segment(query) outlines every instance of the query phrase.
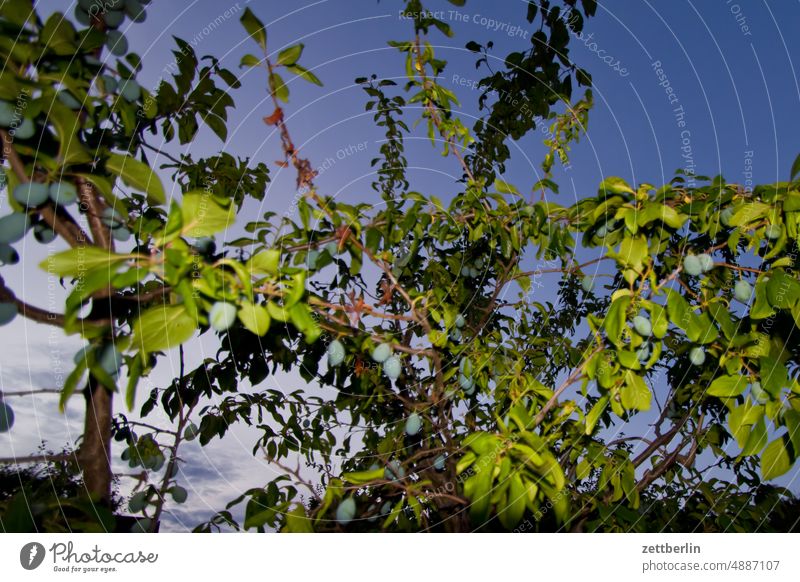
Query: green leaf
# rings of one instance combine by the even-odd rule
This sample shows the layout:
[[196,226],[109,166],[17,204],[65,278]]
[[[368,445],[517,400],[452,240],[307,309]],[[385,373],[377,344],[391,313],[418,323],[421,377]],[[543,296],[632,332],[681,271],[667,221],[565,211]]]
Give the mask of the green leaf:
[[276,249],[268,249],[251,256],[246,265],[246,271],[258,274],[277,275],[280,259],[280,251]]
[[690,340],[695,341],[700,333],[700,324],[698,318],[685,299],[679,292],[672,290],[668,290],[667,310],[670,320],[674,325],[687,332]]
[[233,222],[235,218],[235,207],[232,203],[226,208],[219,204],[210,193],[201,190],[190,192],[184,195],[182,203],[183,224],[183,234],[196,238],[208,236],[227,229]]
[[121,178],[125,184],[132,188],[140,190],[146,193],[150,202],[161,205],[166,203],[166,195],[162,184],[159,178],[149,166],[129,155],[111,154],[106,163],[107,169]]
[[286,523],[283,531],[290,533],[313,533],[312,520],[306,515],[304,507],[302,504],[298,504],[290,511],[285,513]]
[[146,353],[165,350],[181,344],[189,340],[197,330],[197,322],[188,312],[184,305],[173,305],[167,306],[159,305],[151,308],[144,312],[136,321],[133,326],[133,334],[132,347]]
[[635,194],[635,192],[621,177],[611,176],[606,178],[600,183],[599,187],[600,193],[605,193],[620,194],[624,193]]
[[624,295],[616,298],[609,308],[603,323],[610,341],[619,347],[621,334],[626,320],[626,311],[632,298],[628,295]]
[[62,277],[71,276],[78,276],[99,267],[105,267],[110,268],[132,257],[128,255],[122,255],[114,253],[108,250],[92,246],[73,248],[53,255],[41,262],[39,266],[48,273]]
[[262,49],[266,51],[266,43],[267,39],[266,30],[263,24],[253,13],[250,8],[246,8],[240,20],[240,21],[247,32],[259,45]]
[[635,410],[646,411],[650,409],[652,395],[642,377],[630,370],[625,373],[625,382],[620,391],[620,395],[623,406],[628,410]]
[[280,75],[276,73],[272,73],[269,78],[270,90],[274,93],[277,98],[285,103],[288,102],[289,92],[288,88]]
[[277,65],[286,66],[295,65],[299,59],[305,46],[301,43],[282,49],[277,58]]
[[740,455],[741,457],[757,454],[762,450],[767,443],[768,439],[768,435],[766,425],[762,415],[753,426],[746,443]]
[[598,400],[586,416],[585,434],[590,435],[593,431],[599,419],[609,403],[610,396],[607,393]]
[[780,437],[770,443],[764,450],[761,455],[760,469],[763,480],[767,481],[783,475],[791,468],[792,464],[791,460],[786,448],[783,437]]
[[271,319],[267,310],[264,306],[247,302],[243,302],[238,312],[238,318],[247,329],[256,335],[261,336],[265,335],[270,326]]
[[249,67],[256,67],[261,65],[262,61],[257,57],[251,54],[247,54],[242,57],[240,64],[240,68]]
[[320,86],[324,85],[317,76],[313,73],[307,69],[299,65],[296,64],[291,66],[287,66],[286,69],[290,72],[309,82]]
[[748,381],[747,377],[739,375],[733,376],[721,376],[713,380],[707,391],[707,395],[723,398],[732,398],[743,393],[747,385]]
[[518,189],[513,185],[501,179],[497,179],[495,182],[495,186],[498,192],[506,194],[513,194],[517,196],[520,196]]
[[358,485],[364,484],[383,479],[385,470],[384,466],[377,469],[368,471],[344,473],[341,478],[346,481]]

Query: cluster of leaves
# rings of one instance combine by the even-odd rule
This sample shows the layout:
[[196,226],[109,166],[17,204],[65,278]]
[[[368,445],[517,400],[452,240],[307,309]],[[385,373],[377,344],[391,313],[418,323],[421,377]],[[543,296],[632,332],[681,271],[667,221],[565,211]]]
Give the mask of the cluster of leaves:
[[[711,529],[727,529],[743,507],[753,524],[770,502],[792,504],[791,494],[763,485],[791,468],[800,452],[800,407],[795,328],[800,319],[796,257],[800,188],[794,170],[789,181],[746,190],[717,178],[679,176],[659,187],[607,177],[593,194],[568,207],[540,198],[540,189],[558,190],[550,180],[531,185],[529,198],[501,176],[510,139],[525,136],[537,123],[497,101],[472,132],[458,119],[456,96],[436,81],[446,66],[425,36],[432,28],[449,35],[450,28],[413,0],[405,8],[414,17],[414,38],[390,43],[406,66],[406,85],[359,77],[384,138],[375,188],[382,194],[382,205],[343,203],[319,191],[310,164],[295,149],[282,112],[290,97],[284,71],[317,85],[315,73],[299,64],[302,44],[270,53],[265,26],[247,9],[240,20],[263,56],[245,55],[242,66],[264,68],[274,109],[263,121],[276,129],[285,159],[298,173],[297,215],[277,219],[271,212],[245,226],[247,235],[219,248],[210,238],[229,229],[246,199],[262,199],[269,172],[225,154],[197,161],[185,155],[170,165],[178,195],[167,204],[165,187],[147,157],[146,130],[156,130],[183,143],[196,135],[198,117],[224,140],[225,111],[234,103],[215,78],[236,89],[240,82],[213,59],[203,68],[182,40],[176,81],[130,99],[110,93],[103,79],[111,68],[97,58],[109,34],[101,17],[79,32],[58,14],[42,24],[24,1],[0,7],[2,33],[27,38],[30,48],[0,46],[2,57],[16,66],[4,68],[1,98],[12,101],[25,87],[36,132],[28,138],[3,134],[16,213],[46,224],[73,249],[53,255],[41,266],[71,283],[64,314],[51,319],[88,340],[62,393],[62,404],[81,385],[113,392],[124,378],[126,403],[133,408],[139,383],[166,352],[211,329],[221,337],[218,354],[149,394],[141,409],[143,417],[160,407],[175,424],[164,430],[120,417],[107,430],[125,445],[125,460],[145,473],[128,509],[143,515],[139,528],[156,529],[167,493],[178,503],[187,493],[176,482],[180,443],[197,437],[204,446],[241,422],[262,430],[253,452],[262,453],[286,474],[237,498],[198,529],[246,528],[294,531],[377,530],[565,529],[660,530],[670,518],[658,501],[683,496],[682,506],[699,513],[710,496],[719,502]],[[590,79],[566,59],[569,29],[580,31],[582,18],[564,19],[550,1],[529,2],[528,20],[543,19],[532,49],[506,58],[507,70],[483,80],[487,91],[525,92],[536,116],[552,121],[543,168],[565,161],[587,120],[592,94],[569,106],[573,73],[583,85]],[[416,105],[431,143],[458,164],[464,177],[449,201],[411,189],[405,174],[404,136],[411,133],[401,118],[405,105]],[[258,385],[278,370],[295,371],[306,381],[336,389],[332,398],[313,389],[265,390]],[[56,195],[32,201],[37,184],[72,184],[82,203],[75,218]],[[632,418],[656,411],[652,432],[615,438]],[[128,53],[112,70],[129,82],[141,64]],[[543,275],[558,281],[555,301],[535,300]],[[52,21],[71,50],[69,60],[50,45]],[[608,284],[600,288],[586,267],[609,266]],[[706,476],[720,466],[738,483],[711,483]],[[73,108],[62,104],[63,86],[79,103]],[[122,227],[134,235],[134,243],[117,238]],[[595,2],[583,1],[584,16],[594,14]],[[244,523],[233,517],[237,505],[244,504]],[[525,270],[529,260],[544,262],[545,268]],[[82,318],[81,308],[92,301],[92,314]],[[717,463],[698,462],[707,451]]]

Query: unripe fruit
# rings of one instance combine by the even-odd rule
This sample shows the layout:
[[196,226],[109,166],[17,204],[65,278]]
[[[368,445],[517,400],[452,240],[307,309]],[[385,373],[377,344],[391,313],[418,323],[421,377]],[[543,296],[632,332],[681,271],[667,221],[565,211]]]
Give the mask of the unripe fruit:
[[315,250],[310,250],[307,255],[307,268],[311,270],[316,269],[316,266],[319,255],[319,251]]
[[173,499],[176,503],[181,504],[187,500],[188,494],[185,488],[179,486],[175,486],[170,489],[170,493]]
[[769,400],[769,396],[766,392],[761,386],[760,382],[755,382],[750,386],[751,394],[756,401],[763,404]]
[[462,314],[458,314],[455,320],[455,326],[458,328],[462,328],[466,325],[466,321]]
[[698,256],[698,259],[700,263],[701,268],[703,272],[708,272],[714,268],[714,263],[713,258],[709,255],[704,253]]
[[705,362],[706,356],[704,349],[700,347],[693,347],[689,353],[689,358],[692,365],[697,366],[701,366]]
[[433,466],[436,471],[444,471],[445,467],[445,462],[446,460],[444,455],[439,455],[434,461]]
[[19,257],[17,253],[14,248],[9,245],[5,243],[0,243],[0,264],[5,265],[11,265],[15,264],[19,262]]
[[222,302],[216,302],[209,311],[209,315],[208,317],[210,326],[216,331],[221,332],[230,328],[236,320],[237,311],[236,306],[230,303]]
[[107,93],[112,93],[116,91],[118,87],[117,80],[113,77],[109,75],[102,75],[100,78],[103,86],[103,90]]
[[98,363],[103,370],[108,374],[113,377],[117,375],[122,365],[123,360],[121,354],[114,345],[109,343],[102,347],[98,355]]
[[14,121],[16,116],[14,107],[12,104],[5,101],[0,101],[0,127],[8,128]]
[[127,228],[123,227],[118,227],[120,228],[113,229],[111,234],[113,238],[117,241],[122,242],[127,242],[131,238],[132,234]]
[[56,237],[56,233],[51,227],[43,223],[39,223],[34,226],[34,236],[39,243],[44,244],[48,244],[53,241]]
[[187,441],[191,441],[196,438],[200,431],[196,424],[191,423],[184,429],[184,439]]
[[66,91],[62,91],[58,93],[57,97],[60,102],[67,107],[72,110],[81,110],[81,104],[73,95]]
[[382,343],[377,346],[372,350],[371,355],[372,360],[377,363],[384,363],[392,354],[392,349],[390,345],[386,343]]
[[0,399],[0,433],[8,432],[13,426],[15,420],[14,413],[11,407]]
[[125,461],[129,461],[131,457],[131,453],[130,448],[125,448],[127,449],[124,449],[121,455],[121,460]]
[[741,302],[745,303],[749,302],[752,296],[753,290],[751,285],[746,280],[740,280],[735,283],[734,288],[734,294],[735,298]]
[[136,102],[141,96],[141,87],[134,79],[127,79],[120,82],[118,86],[119,91],[123,98],[129,102]]
[[35,207],[40,205],[47,201],[49,194],[48,185],[34,182],[19,184],[13,189],[13,198],[19,203],[24,206],[31,207]]
[[392,505],[390,501],[387,501],[381,506],[380,513],[381,516],[385,516],[389,514],[392,508]]
[[34,136],[36,127],[35,126],[34,121],[28,118],[24,118],[20,124],[13,130],[14,137],[19,139],[26,140],[31,138]]
[[638,359],[641,364],[645,364],[649,360],[651,353],[651,348],[649,343],[644,343],[637,349],[636,354]]
[[765,235],[768,239],[772,240],[776,240],[781,236],[782,230],[781,226],[776,224],[771,224],[766,227],[765,231]]
[[685,272],[691,276],[699,276],[702,272],[702,266],[697,256],[693,255],[688,255],[684,260],[683,265]]
[[328,253],[332,258],[338,254],[338,246],[337,244],[333,242],[329,242],[324,248]]
[[608,230],[606,225],[602,225],[596,232],[597,237],[604,237],[608,234]]
[[0,326],[5,325],[9,323],[17,316],[18,310],[16,303],[8,302],[2,302],[0,305]]
[[110,10],[105,13],[104,18],[105,25],[109,28],[116,28],[120,26],[123,22],[125,17],[124,13],[120,10]]
[[728,227],[734,214],[733,208],[727,206],[720,214],[720,221],[722,225]]
[[128,506],[129,510],[133,513],[138,513],[143,510],[147,503],[147,496],[146,492],[142,491],[134,494],[129,501]]
[[151,530],[153,522],[150,518],[140,518],[130,529],[131,533],[143,533],[148,532]]
[[588,275],[587,275],[582,278],[581,282],[581,286],[583,290],[587,293],[593,291],[594,285],[594,278]]
[[633,322],[634,328],[639,335],[643,337],[649,337],[652,332],[652,325],[649,319],[640,315],[634,316]]
[[470,267],[469,272],[469,276],[472,278],[476,278],[478,277],[480,273],[479,272],[476,268],[472,267]]
[[89,13],[78,5],[75,7],[74,14],[76,21],[80,24],[84,26],[89,26],[91,22]]
[[49,198],[55,203],[62,205],[68,205],[76,201],[78,195],[76,186],[70,182],[56,182],[49,185]]
[[307,429],[311,426],[311,422],[307,419],[306,418],[303,422],[303,427]]
[[474,262],[475,268],[479,270],[484,268],[484,264],[485,264],[483,259],[481,258],[477,258]]
[[209,237],[205,237],[196,240],[193,246],[201,254],[210,255],[214,253],[216,249],[216,244],[213,238]]
[[467,266],[463,266],[461,269],[460,273],[462,277],[469,277],[470,273],[470,268]]
[[405,478],[405,471],[404,469],[398,460],[392,460],[384,470],[384,478],[387,480],[399,480]]
[[419,433],[422,427],[422,420],[420,416],[416,413],[411,413],[408,417],[405,424],[405,433],[409,436],[414,436]]
[[128,51],[128,41],[122,32],[115,30],[110,30],[107,34],[106,45],[112,53],[117,56],[124,56]]
[[30,218],[26,213],[16,212],[0,218],[0,243],[10,244],[18,241],[22,239],[31,226]]
[[401,363],[400,359],[396,356],[390,356],[383,364],[383,371],[386,376],[391,380],[395,380],[400,377],[401,371]]
[[459,386],[466,392],[471,392],[474,387],[474,382],[472,378],[467,376],[463,374],[459,374]]
[[342,501],[337,508],[336,513],[336,520],[342,525],[346,525],[355,517],[356,511],[356,504],[353,498],[347,498]]
[[328,346],[327,350],[328,360],[328,364],[332,367],[339,366],[343,361],[345,357],[345,347],[337,340],[333,340]]
[[136,0],[125,0],[125,11],[128,16],[135,22],[140,23],[146,21],[146,12],[140,1]]
[[455,342],[459,342],[462,338],[462,334],[460,329],[456,328],[450,333],[450,339]]

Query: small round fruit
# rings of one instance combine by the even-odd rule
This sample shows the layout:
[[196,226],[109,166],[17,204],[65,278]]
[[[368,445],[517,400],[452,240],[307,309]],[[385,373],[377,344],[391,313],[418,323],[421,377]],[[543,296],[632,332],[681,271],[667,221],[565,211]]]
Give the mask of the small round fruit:
[[16,316],[18,312],[18,308],[16,304],[12,302],[0,302],[0,326],[5,325],[11,322]]
[[470,275],[470,267],[467,266],[463,266],[461,269],[460,273],[462,277],[469,277]]
[[230,328],[236,320],[237,311],[236,306],[230,303],[222,302],[216,302],[211,308],[209,312],[209,325],[216,331],[221,332]]
[[14,199],[20,204],[27,207],[36,207],[46,202],[49,196],[49,187],[45,184],[34,182],[29,182],[16,185],[12,194]]
[[467,376],[463,374],[459,374],[459,387],[466,392],[471,392],[474,387],[474,383],[473,379]]
[[353,498],[346,498],[338,506],[336,512],[336,519],[341,525],[345,525],[352,521],[356,513],[356,504]]
[[401,373],[401,362],[398,357],[393,355],[388,358],[383,364],[383,372],[389,379],[393,380],[397,380]]
[[699,276],[702,272],[702,266],[697,256],[693,255],[688,255],[684,260],[683,265],[685,272],[691,276]]
[[751,394],[756,401],[763,404],[769,400],[769,396],[763,388],[760,382],[755,382],[750,385]]
[[328,252],[328,254],[332,257],[336,256],[338,253],[338,246],[335,242],[330,242],[325,245],[324,250]]
[[382,364],[392,355],[392,349],[390,344],[385,343],[381,343],[373,349],[371,353],[371,357],[374,362]]
[[55,203],[63,206],[71,204],[77,199],[78,194],[76,186],[70,182],[62,182],[64,181],[50,184],[49,189],[49,198]]
[[307,419],[306,418],[303,422],[303,427],[307,429],[310,428],[311,424],[311,422]]
[[444,471],[445,467],[445,464],[446,460],[444,455],[439,455],[434,461],[433,466],[436,471]]
[[31,226],[31,220],[27,213],[16,212],[0,218],[0,243],[10,244],[18,241],[22,239]]
[[171,488],[170,491],[172,498],[176,503],[181,504],[185,502],[188,497],[188,493],[186,489],[182,487],[176,485]]
[[34,227],[34,236],[39,243],[44,244],[48,244],[52,242],[56,237],[56,233],[49,225],[42,223],[37,223]]
[[191,423],[184,429],[184,439],[187,441],[191,441],[195,439],[198,435],[200,431],[196,424]]
[[649,360],[651,353],[651,348],[649,343],[643,343],[636,351],[637,358],[641,364],[645,364]]
[[771,224],[766,227],[765,231],[765,235],[768,239],[772,240],[776,240],[780,237],[782,233],[782,229],[780,225],[775,224]]
[[384,472],[384,478],[393,481],[403,479],[405,476],[405,471],[404,469],[398,460],[393,460],[385,467]]
[[462,328],[466,325],[466,321],[462,314],[458,314],[455,320],[455,325],[458,329]]
[[752,286],[746,280],[740,280],[735,283],[734,288],[734,294],[735,298],[741,302],[745,303],[749,302],[752,296],[753,292]]
[[132,234],[126,227],[120,227],[112,230],[112,236],[116,241],[121,242],[127,242],[131,238]]
[[147,495],[145,491],[141,491],[134,494],[129,500],[128,505],[129,510],[133,513],[138,513],[142,511],[147,504]]
[[634,328],[639,335],[643,337],[649,337],[652,333],[652,325],[649,319],[640,315],[634,316],[633,322]]
[[13,426],[15,418],[14,413],[11,407],[0,399],[0,433],[8,432]]
[[599,237],[604,237],[608,234],[608,230],[606,225],[604,225],[597,229],[596,234]]
[[127,79],[120,82],[118,86],[119,91],[123,98],[129,102],[136,102],[141,96],[141,86],[134,79]]
[[389,514],[392,508],[392,505],[390,501],[387,501],[381,506],[380,513],[381,516],[385,516]]
[[24,118],[21,122],[13,131],[14,137],[19,139],[26,140],[31,138],[34,136],[36,128],[34,122],[29,118]]
[[450,339],[455,342],[459,342],[462,338],[462,334],[460,329],[456,328],[450,334]]
[[131,457],[131,452],[130,448],[127,448],[123,450],[123,451],[120,458],[124,461],[129,461]]
[[209,237],[204,237],[196,240],[194,244],[195,249],[201,254],[210,255],[214,253],[216,249],[216,244],[213,238]]
[[115,30],[110,30],[107,34],[106,45],[113,54],[117,56],[124,56],[128,51],[128,41],[122,32]]
[[727,206],[720,214],[720,221],[722,225],[726,227],[730,226],[731,219],[733,218],[734,213],[733,208]]
[[581,282],[581,286],[584,292],[588,293],[593,291],[594,287],[594,278],[588,275],[587,275],[582,278]]
[[405,433],[409,436],[414,436],[419,433],[422,427],[422,420],[420,416],[416,413],[411,413],[408,417],[405,424]]
[[79,5],[75,6],[74,14],[75,18],[78,23],[84,26],[89,26],[91,22],[89,13],[85,10]]
[[98,355],[98,363],[103,370],[110,376],[114,377],[118,374],[123,362],[122,355],[113,344],[109,343],[102,347]]
[[712,257],[708,254],[705,253],[698,256],[698,259],[700,263],[701,268],[703,272],[708,272],[714,268],[714,261]]
[[479,270],[483,269],[483,268],[485,264],[483,258],[478,257],[474,262],[475,268]]
[[108,10],[104,16],[104,21],[107,27],[112,29],[119,27],[123,23],[125,16],[124,12],[120,10]]
[[0,243],[0,264],[5,265],[11,265],[19,263],[19,256],[13,247],[5,243]]
[[689,358],[692,365],[696,366],[700,366],[704,363],[706,359],[706,355],[704,349],[701,347],[693,347],[689,353]]
[[11,103],[4,101],[0,101],[0,127],[9,128],[14,121],[16,117],[15,108]]
[[329,366],[336,367],[340,365],[345,360],[345,349],[342,343],[337,340],[333,340],[328,346],[327,350],[328,362]]
[[310,250],[307,255],[307,268],[311,270],[316,269],[317,262],[319,255],[319,251],[315,250]]
[[478,278],[480,273],[479,272],[476,268],[472,267],[470,267],[469,272],[469,276],[472,278]]
[[131,527],[130,532],[133,533],[144,533],[149,532],[152,528],[153,523],[152,519],[148,518],[141,518],[136,520],[136,523]]
[[60,91],[57,96],[58,100],[67,107],[72,110],[81,110],[81,104],[73,95],[66,91]]
[[118,87],[117,81],[113,76],[103,74],[100,78],[102,83],[102,87],[105,93],[112,93],[116,91]]

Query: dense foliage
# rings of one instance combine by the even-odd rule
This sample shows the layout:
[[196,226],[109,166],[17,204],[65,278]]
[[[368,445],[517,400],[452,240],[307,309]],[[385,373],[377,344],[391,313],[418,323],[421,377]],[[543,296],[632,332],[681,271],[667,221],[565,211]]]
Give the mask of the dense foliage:
[[[512,53],[481,82],[481,119],[470,129],[457,115],[458,100],[438,79],[445,67],[427,36],[453,33],[417,0],[407,1],[410,37],[392,42],[407,78],[404,87],[366,73],[356,81],[386,138],[375,165],[374,191],[354,206],[336,200],[315,184],[313,164],[298,153],[283,115],[289,101],[288,74],[319,85],[317,74],[302,65],[303,44],[271,52],[265,28],[248,8],[240,18],[255,50],[241,65],[263,69],[274,108],[264,120],[297,176],[296,215],[267,213],[254,222],[236,214],[247,199],[262,200],[270,177],[267,166],[225,154],[202,159],[183,154],[161,169],[151,164],[153,135],[177,147],[191,141],[203,123],[224,140],[238,78],[209,56],[199,60],[189,44],[176,38],[176,73],[151,93],[135,81],[142,64],[117,28],[124,15],[141,20],[145,2],[81,0],[74,23],[57,12],[44,19],[24,0],[0,6],[0,122],[11,213],[0,219],[0,259],[7,264],[20,260],[14,247],[30,229],[40,243],[64,247],[40,265],[70,288],[63,314],[31,307],[3,283],[0,310],[5,323],[19,313],[87,340],[61,393],[61,405],[82,390],[87,400],[86,428],[76,456],[92,503],[109,506],[112,477],[106,449],[145,473],[127,507],[142,518],[137,527],[156,529],[165,503],[187,501],[176,475],[183,440],[219,440],[237,422],[256,426],[262,431],[253,453],[263,454],[285,473],[244,493],[197,530],[236,528],[294,531],[521,530],[623,531],[791,529],[793,495],[768,482],[791,469],[800,450],[800,385],[797,378],[800,283],[796,267],[800,198],[796,166],[786,182],[746,189],[718,178],[679,174],[669,184],[631,184],[612,176],[573,206],[560,205],[551,172],[586,128],[592,102],[591,77],[568,59],[568,40],[596,10],[594,0],[529,1],[526,18],[536,32],[525,51]],[[404,139],[413,133],[417,114],[434,147],[457,164],[459,193],[446,201],[408,181]],[[171,384],[144,394],[137,387],[162,356],[200,334],[218,334],[221,349],[195,370],[182,370]],[[503,179],[510,143],[544,124],[547,129],[541,181],[521,187]],[[147,428],[112,412],[112,394],[145,416],[161,408],[174,424]],[[295,371],[309,387],[288,393],[259,386],[277,370]],[[523,110],[495,97],[501,92],[523,95],[531,109]],[[181,195],[170,200],[156,171],[167,172]],[[558,290],[542,302],[535,291],[545,276]],[[468,43],[483,67],[491,46]],[[223,237],[237,219],[241,238]],[[525,270],[529,256],[545,267]],[[707,475],[720,467],[728,479]],[[317,386],[336,388],[332,399]]]

